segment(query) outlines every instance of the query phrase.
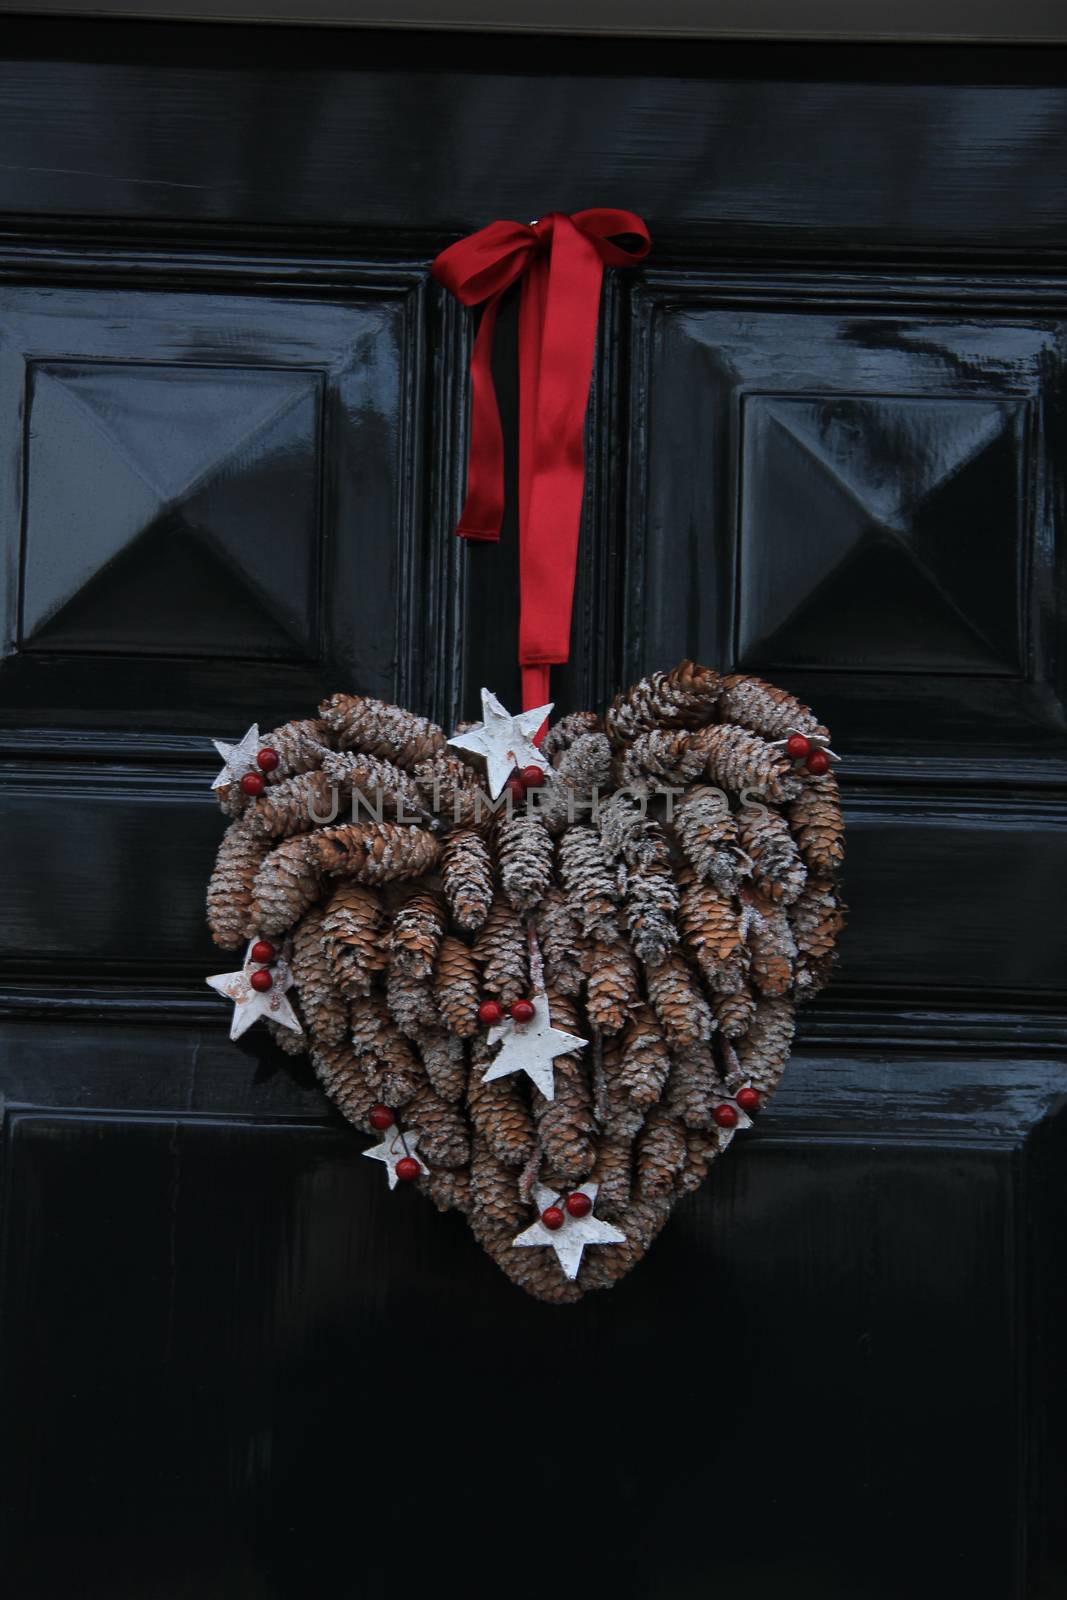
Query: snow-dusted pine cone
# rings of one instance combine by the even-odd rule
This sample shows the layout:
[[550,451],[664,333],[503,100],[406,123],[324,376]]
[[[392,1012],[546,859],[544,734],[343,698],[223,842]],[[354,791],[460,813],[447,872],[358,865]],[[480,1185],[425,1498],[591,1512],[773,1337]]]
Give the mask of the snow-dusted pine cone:
[[729,675],[722,680],[718,714],[721,721],[741,725],[774,742],[795,732],[829,742],[829,731],[819,722],[810,709],[790,694],[758,678],[742,675]]
[[484,925],[493,897],[493,864],[489,848],[480,834],[469,828],[458,828],[447,837],[443,845],[440,867],[444,891],[453,920],[462,931],[473,932]]
[[388,919],[378,890],[347,880],[338,883],[326,905],[323,926],[324,947],[335,980],[344,995],[350,999],[369,994],[376,975],[386,968],[389,956]]
[[390,703],[369,697],[335,693],[319,707],[320,717],[327,723],[341,748],[356,750],[391,761],[410,770],[419,762],[447,753],[447,742],[442,730],[426,719]]
[[253,904],[257,876],[270,849],[270,841],[253,832],[242,817],[230,823],[220,846],[207,892],[207,920],[213,940],[222,950],[236,949],[260,929],[253,921]]

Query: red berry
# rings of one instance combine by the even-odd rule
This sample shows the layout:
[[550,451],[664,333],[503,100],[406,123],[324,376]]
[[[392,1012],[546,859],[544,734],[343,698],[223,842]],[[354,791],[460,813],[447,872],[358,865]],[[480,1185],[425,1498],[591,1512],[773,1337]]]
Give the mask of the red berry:
[[384,1131],[393,1125],[395,1119],[393,1111],[387,1106],[383,1104],[377,1104],[370,1109],[368,1119],[372,1127],[378,1131]]
[[481,1003],[478,1010],[478,1018],[481,1025],[490,1026],[500,1023],[503,1017],[503,1010],[500,1004],[494,1000],[486,1000]]
[[240,787],[244,793],[252,797],[256,797],[262,793],[265,787],[265,781],[260,772],[250,772],[243,775],[240,780]]
[[258,940],[251,946],[250,957],[253,962],[263,965],[268,965],[274,962],[278,956],[275,946],[268,940]]
[[521,999],[514,1002],[510,1009],[512,1019],[518,1023],[526,1023],[532,1020],[535,1014],[535,1008],[530,1001]]
[[545,781],[545,774],[542,768],[532,764],[522,768],[520,772],[521,779],[525,788],[537,788],[543,785]]
[[261,968],[251,973],[249,981],[253,989],[259,992],[269,991],[273,983],[271,972]]
[[541,1221],[545,1228],[555,1231],[563,1226],[565,1219],[563,1211],[555,1204],[545,1209],[541,1216]]
[[513,804],[522,804],[525,800],[526,787],[521,776],[517,773],[509,777],[505,785]]
[[395,1169],[395,1173],[398,1179],[405,1182],[413,1181],[419,1176],[420,1170],[418,1161],[410,1156],[406,1156],[397,1162]]
[[745,1112],[750,1114],[759,1110],[761,1102],[760,1092],[752,1086],[740,1088],[735,1097],[738,1106]]
[[569,1215],[575,1218],[580,1218],[588,1215],[592,1208],[592,1202],[587,1194],[577,1191],[567,1196],[565,1207]]
[[280,757],[277,751],[267,746],[259,751],[256,758],[257,764],[263,772],[269,772],[274,770],[280,765]]
[[793,734],[787,739],[786,748],[788,756],[793,759],[802,759],[809,755],[811,748],[810,740],[802,734]]
[[829,758],[824,750],[816,749],[808,757],[806,764],[808,771],[815,775],[822,775],[828,771],[830,764]]
[[722,1104],[713,1109],[713,1119],[720,1128],[727,1129],[734,1128],[738,1122],[738,1113],[734,1106],[727,1104]]

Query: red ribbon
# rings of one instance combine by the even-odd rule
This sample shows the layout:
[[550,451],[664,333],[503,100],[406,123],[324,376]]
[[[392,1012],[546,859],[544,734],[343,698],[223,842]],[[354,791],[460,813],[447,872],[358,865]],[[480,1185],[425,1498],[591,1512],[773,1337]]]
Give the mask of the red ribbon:
[[[492,341],[501,298],[510,286],[521,279],[519,318],[519,481],[520,599],[519,660],[522,670],[524,710],[548,702],[549,666],[567,661],[584,477],[584,424],[591,378],[604,266],[631,266],[647,255],[651,242],[644,220],[627,210],[595,209],[567,215],[555,212],[529,225],[499,220],[448,247],[433,262],[433,275],[466,306],[485,303],[471,361],[472,410],[467,497],[456,533],[471,540],[499,540],[504,500],[503,439],[491,369]],[[626,246],[610,241],[625,234],[639,242]]]

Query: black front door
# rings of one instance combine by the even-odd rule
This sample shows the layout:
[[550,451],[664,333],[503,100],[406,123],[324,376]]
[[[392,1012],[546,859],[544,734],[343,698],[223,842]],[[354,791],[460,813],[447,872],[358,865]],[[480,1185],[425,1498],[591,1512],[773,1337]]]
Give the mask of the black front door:
[[[1001,1600],[1062,1593],[1063,1219],[1065,736],[1062,692],[1067,320],[1067,57],[1059,52],[520,41],[157,25],[10,22],[0,40],[0,534],[4,558],[2,947],[4,1580],[17,1600],[393,1596],[452,1584],[477,1595]],[[436,251],[486,221],[595,205],[636,209],[656,241],[645,268],[608,281],[589,421],[589,467],[571,665],[553,680],[557,706],[600,705],[625,681],[684,656],[765,674],[816,705],[845,759],[851,920],[837,982],[810,1010],[775,1108],[616,1290],[558,1310],[525,1299],[482,1254],[460,1219],[386,1189],[312,1081],[255,1031],[231,1046],[201,905],[219,831],[210,740],[302,715],[335,688],[381,694],[452,724],[475,710],[481,683],[516,701],[514,542],[463,550],[450,536],[463,487],[470,320],[427,276]]]

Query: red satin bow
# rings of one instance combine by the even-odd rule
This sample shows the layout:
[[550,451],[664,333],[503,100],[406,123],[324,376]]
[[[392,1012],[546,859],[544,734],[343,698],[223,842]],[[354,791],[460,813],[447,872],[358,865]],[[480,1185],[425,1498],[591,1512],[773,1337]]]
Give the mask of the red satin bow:
[[[567,215],[555,212],[529,225],[499,220],[450,246],[433,262],[433,274],[466,306],[485,303],[471,361],[472,409],[467,497],[456,534],[473,540],[499,540],[504,498],[502,433],[491,370],[492,342],[500,300],[508,288],[521,278],[519,321],[519,481],[520,596],[519,659],[522,669],[524,709],[548,702],[549,666],[567,661],[584,475],[584,423],[591,377],[604,265],[631,266],[647,255],[651,242],[644,220],[627,210],[595,209]],[[636,236],[638,244],[627,247],[610,241],[620,235]]]

